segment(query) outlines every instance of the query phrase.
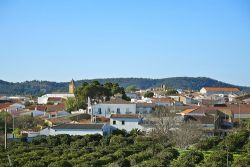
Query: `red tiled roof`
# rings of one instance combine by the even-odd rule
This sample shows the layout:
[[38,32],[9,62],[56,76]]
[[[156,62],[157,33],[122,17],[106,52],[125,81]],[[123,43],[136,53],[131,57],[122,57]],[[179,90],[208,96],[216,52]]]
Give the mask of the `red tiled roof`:
[[46,105],[34,105],[26,107],[26,108],[30,110],[35,110],[36,109],[40,111],[46,111],[47,107]]
[[111,118],[139,118],[139,115],[137,114],[113,114],[112,113]]
[[56,124],[69,123],[73,121],[69,118],[61,117],[63,118],[51,118],[46,121],[48,121],[52,123],[52,124]]
[[135,103],[137,107],[154,107],[156,105],[153,103]]
[[217,111],[222,111],[220,112],[227,111],[230,109],[227,107],[199,107],[197,108],[191,109],[187,109],[181,112],[183,114],[213,114]]
[[134,104],[129,101],[124,100],[120,98],[114,98],[116,99],[111,98],[110,101],[103,102],[103,104]]
[[250,114],[250,104],[243,104],[237,105],[239,104],[234,104],[232,105],[228,105],[225,107],[201,107],[194,109],[187,109],[182,112],[182,113],[186,114],[185,113],[213,113],[215,111],[227,111],[227,112],[229,111],[235,114]]
[[250,114],[250,105],[248,104],[242,104],[238,105],[231,105],[227,107],[230,108],[234,114],[240,114],[238,113],[243,114]]
[[181,113],[185,114],[193,112],[195,110],[196,110],[196,108],[194,109],[187,109],[181,112]]
[[175,101],[170,98],[152,98],[152,101],[155,102],[159,102],[166,103],[173,102]]
[[15,104],[13,103],[0,103],[0,110],[8,108],[10,105]]
[[103,117],[98,117],[95,119],[99,122],[109,122],[111,120],[109,118]]
[[188,116],[184,119],[188,120],[193,121],[194,124],[214,124],[214,120],[215,122],[214,117],[215,116],[210,115],[207,115],[203,116]]
[[228,88],[214,87],[203,87],[208,91],[221,91],[228,92],[226,91],[231,92],[236,92],[241,90],[238,88]]
[[62,101],[62,98],[60,97],[50,97],[49,96],[48,101]]
[[65,107],[65,106],[62,102],[61,104],[55,105],[47,105],[47,111],[50,112],[60,111],[64,111]]

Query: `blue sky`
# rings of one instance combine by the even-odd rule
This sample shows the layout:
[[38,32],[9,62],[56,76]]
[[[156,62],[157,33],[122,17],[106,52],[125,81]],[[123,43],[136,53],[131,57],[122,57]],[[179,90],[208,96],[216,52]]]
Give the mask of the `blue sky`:
[[66,0],[24,0],[20,1],[0,0],[0,79],[14,82],[34,79],[56,81],[67,81],[72,78],[76,79],[120,77],[135,77],[158,78],[181,76],[205,76],[235,84],[250,86],[250,1],[246,0],[162,0],[83,0]]

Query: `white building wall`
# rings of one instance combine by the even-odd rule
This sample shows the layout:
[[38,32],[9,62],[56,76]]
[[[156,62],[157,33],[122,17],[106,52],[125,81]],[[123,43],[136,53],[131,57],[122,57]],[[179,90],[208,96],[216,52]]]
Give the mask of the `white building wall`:
[[62,98],[75,97],[74,94],[70,94],[64,93],[66,94],[46,94],[41,97],[55,97]]
[[47,104],[48,100],[48,97],[38,97],[38,104]]
[[9,106],[14,107],[15,107],[19,109],[25,109],[25,105],[17,103],[16,103]]
[[200,93],[205,94],[207,93],[206,89],[204,88],[203,87],[200,91]]
[[52,97],[61,98],[62,98],[66,99],[70,97],[75,97],[74,94],[46,94],[41,97],[38,97],[38,104],[47,104],[48,100],[48,98]]
[[250,114],[234,114],[234,119],[241,118],[250,118]]
[[[135,118],[111,118],[110,121],[110,125],[113,127],[121,130],[124,129],[129,132],[133,129],[137,129],[142,130],[142,128],[139,124],[139,123],[141,119]],[[123,125],[122,126],[122,122],[123,120],[125,124]],[[113,121],[116,121],[116,124],[113,124]]]
[[[96,104],[91,107],[92,109],[93,115],[102,116],[109,118],[110,118],[111,114],[135,114],[136,112],[136,104]],[[118,108],[120,111],[120,113],[118,113]]]
[[85,135],[98,134],[103,135],[103,131],[101,129],[99,130],[80,130],[72,129],[58,130],[50,129],[50,131],[49,135],[56,136],[54,135],[66,134],[74,136],[75,135]]
[[136,113],[139,114],[139,113],[142,114],[148,114],[153,112],[153,111],[152,107],[144,107],[140,106],[136,108]]

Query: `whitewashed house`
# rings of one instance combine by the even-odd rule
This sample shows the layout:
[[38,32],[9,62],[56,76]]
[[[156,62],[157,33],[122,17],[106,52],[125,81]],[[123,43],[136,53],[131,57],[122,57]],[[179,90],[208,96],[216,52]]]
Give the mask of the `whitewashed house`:
[[170,106],[174,106],[175,102],[173,99],[169,98],[152,98],[152,102],[155,103],[156,106],[164,106],[165,107]]
[[75,135],[89,135],[96,134],[105,135],[110,133],[110,127],[106,124],[60,124],[62,125],[55,126],[50,128],[49,135],[56,136],[54,135],[66,134],[74,136]]
[[153,112],[155,105],[154,103],[136,103],[136,114],[151,114]]
[[131,99],[139,99],[139,97],[137,93],[126,93],[126,96],[130,98]]
[[117,98],[113,99],[113,98],[109,101],[108,101],[101,103],[95,104],[93,105],[89,104],[88,111],[89,114],[95,116],[102,116],[108,118],[113,114],[135,114],[136,112],[136,104],[134,104],[128,101],[126,101],[120,98]]
[[126,115],[118,114],[112,114],[110,118],[110,126],[114,129],[118,129],[123,130],[123,129],[129,132],[133,129],[137,129],[141,130],[144,128],[140,125],[143,121],[143,118],[136,114],[124,114]]
[[38,97],[38,104],[47,104],[50,97],[51,98],[59,98],[66,99],[71,97],[75,97],[74,94],[67,93],[64,93],[60,94],[46,94],[40,97]]
[[43,116],[46,115],[46,112],[37,110],[30,110],[32,111],[29,111],[25,112],[19,114],[21,115],[29,115],[35,117]]
[[17,103],[13,103],[15,104],[10,105],[7,110],[8,112],[12,113],[23,110],[24,108],[25,110],[25,105]]

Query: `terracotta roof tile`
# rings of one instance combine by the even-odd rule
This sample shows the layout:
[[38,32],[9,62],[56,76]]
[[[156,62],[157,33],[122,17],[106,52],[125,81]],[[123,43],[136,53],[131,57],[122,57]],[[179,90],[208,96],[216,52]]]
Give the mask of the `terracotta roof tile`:
[[86,129],[86,130],[90,129],[94,129],[98,130],[99,129],[103,129],[101,128],[105,125],[103,124],[64,124],[60,125],[52,127],[52,129],[76,129],[80,130],[81,128],[81,130]]
[[15,103],[3,103],[1,104],[0,102],[0,111],[2,109],[6,109],[7,108],[11,105]]
[[111,118],[139,118],[139,115],[137,114],[113,114],[112,113]]
[[134,104],[129,101],[124,100],[120,98],[112,99],[111,97],[110,101],[103,102],[103,104]]
[[236,92],[241,90],[238,88],[228,88],[214,87],[203,87],[208,91],[221,91],[228,92],[226,91],[231,92]]

